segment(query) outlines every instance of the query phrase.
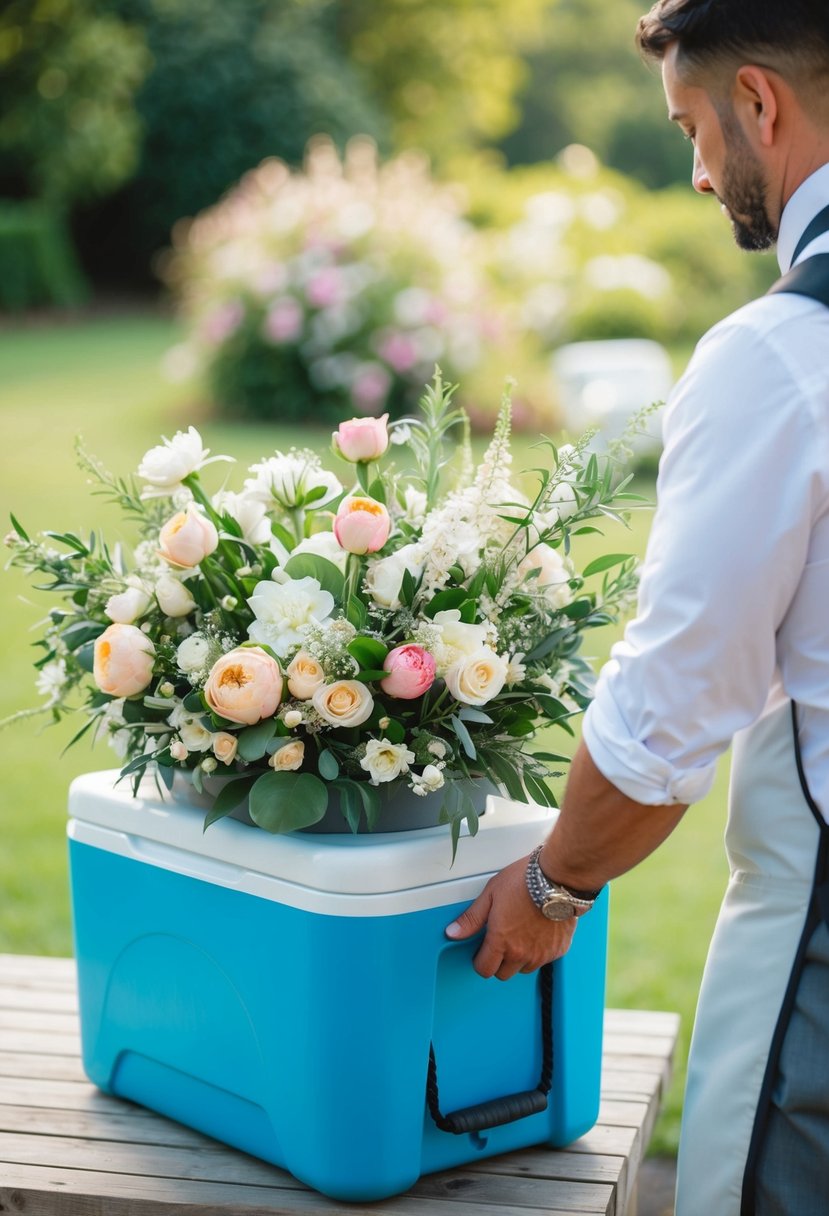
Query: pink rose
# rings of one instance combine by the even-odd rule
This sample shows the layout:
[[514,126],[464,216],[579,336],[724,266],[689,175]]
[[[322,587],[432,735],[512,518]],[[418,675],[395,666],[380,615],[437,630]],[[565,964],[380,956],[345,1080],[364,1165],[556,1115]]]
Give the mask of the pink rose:
[[386,657],[383,664],[384,670],[390,674],[380,682],[381,689],[388,695],[395,698],[408,700],[417,698],[425,694],[435,681],[436,665],[435,658],[421,646],[414,644],[408,644],[393,649]]
[[389,416],[387,412],[379,418],[357,418],[341,423],[337,431],[332,436],[334,447],[345,460],[352,462],[368,462],[376,460],[385,453],[389,444],[389,437],[387,424]]
[[219,539],[214,524],[201,513],[195,503],[190,502],[185,511],[180,511],[161,528],[159,546],[161,555],[172,564],[181,568],[191,568],[196,566],[217,548]]
[[100,690],[116,698],[128,697],[143,691],[152,679],[155,651],[153,643],[142,630],[131,624],[113,623],[95,640],[93,672],[95,682]]
[[239,647],[223,655],[213,666],[204,687],[204,695],[210,708],[218,715],[238,724],[252,725],[273,715],[280,704],[283,687],[283,677],[278,663],[261,647]]
[[388,538],[392,526],[388,511],[384,505],[369,497],[348,495],[340,504],[333,525],[334,534],[340,547],[350,553],[362,555],[366,553],[375,552],[382,548]]

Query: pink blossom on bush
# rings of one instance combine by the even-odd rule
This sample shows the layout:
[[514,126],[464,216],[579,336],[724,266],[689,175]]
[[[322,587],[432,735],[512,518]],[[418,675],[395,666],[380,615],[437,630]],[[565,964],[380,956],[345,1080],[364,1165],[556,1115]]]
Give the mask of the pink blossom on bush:
[[419,645],[407,644],[394,649],[386,656],[383,666],[389,675],[379,683],[386,695],[400,699],[415,699],[425,694],[434,682],[436,671],[436,662],[432,654]]
[[264,322],[263,331],[266,337],[278,344],[294,342],[302,332],[304,315],[301,305],[291,295],[277,299],[268,312]]
[[382,359],[397,373],[404,373],[410,370],[418,361],[418,351],[416,345],[409,336],[397,331],[391,331],[382,337],[378,345],[378,352]]
[[392,382],[389,372],[379,364],[374,362],[361,364],[358,368],[351,386],[351,395],[354,406],[364,414],[376,414],[385,402]]
[[330,307],[340,301],[343,293],[343,282],[341,273],[334,267],[326,267],[313,274],[305,288],[306,299],[311,306],[320,309]]
[[245,311],[241,301],[233,300],[222,304],[207,314],[202,324],[201,335],[209,345],[220,345],[230,337],[237,330],[245,315]]

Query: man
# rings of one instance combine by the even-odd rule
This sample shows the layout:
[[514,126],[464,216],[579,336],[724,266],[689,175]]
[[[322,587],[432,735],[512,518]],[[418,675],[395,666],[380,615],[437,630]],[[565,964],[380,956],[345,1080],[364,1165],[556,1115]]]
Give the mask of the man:
[[677,1216],[825,1216],[829,1209],[829,951],[827,871],[829,795],[829,256],[829,6],[825,0],[660,0],[639,23],[638,42],[646,55],[660,61],[670,116],[694,146],[693,187],[717,196],[742,248],[763,250],[776,241],[781,272],[799,267],[772,293],[733,314],[705,335],[669,403],[657,491],[658,505],[643,572],[638,615],[602,673],[556,826],[539,855],[502,870],[447,934],[458,939],[487,928],[475,965],[482,975],[507,979],[563,954],[597,889],[644,858],[676,827],[686,808],[709,790],[716,760],[735,737],[727,846],[732,875],[706,968],[693,1039],[679,1164]]

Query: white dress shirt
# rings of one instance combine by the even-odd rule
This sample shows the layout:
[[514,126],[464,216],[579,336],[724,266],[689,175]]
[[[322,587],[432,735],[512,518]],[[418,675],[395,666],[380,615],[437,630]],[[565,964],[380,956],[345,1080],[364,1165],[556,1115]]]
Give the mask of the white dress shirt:
[[[638,612],[600,675],[596,697],[584,719],[584,740],[600,772],[626,795],[644,804],[691,803],[703,797],[712,784],[716,762],[736,733],[759,717],[769,698],[786,694],[799,704],[804,767],[815,799],[829,819],[829,308],[794,294],[777,294],[754,301],[719,323],[702,339],[666,407],[655,516],[642,573]],[[800,185],[783,211],[777,249],[781,272],[789,269],[795,246],[813,217],[829,203],[829,163]],[[809,244],[797,260],[829,250],[828,232]]]

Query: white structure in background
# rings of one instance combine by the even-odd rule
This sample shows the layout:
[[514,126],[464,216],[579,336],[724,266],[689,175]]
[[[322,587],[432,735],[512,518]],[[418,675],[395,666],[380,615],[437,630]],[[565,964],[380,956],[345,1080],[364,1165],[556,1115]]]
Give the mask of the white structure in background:
[[[592,426],[601,432],[593,446],[600,447],[621,435],[632,415],[653,402],[665,400],[674,384],[669,354],[656,342],[644,338],[581,342],[562,346],[552,357],[552,368],[557,387],[564,426],[570,434],[577,435]],[[646,422],[647,435],[640,438],[633,446],[638,453],[657,450],[661,437],[660,413],[654,413]]]

